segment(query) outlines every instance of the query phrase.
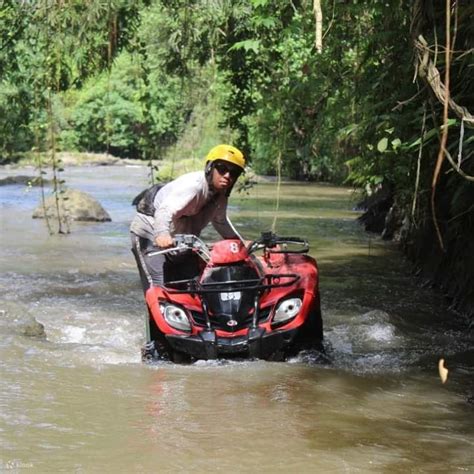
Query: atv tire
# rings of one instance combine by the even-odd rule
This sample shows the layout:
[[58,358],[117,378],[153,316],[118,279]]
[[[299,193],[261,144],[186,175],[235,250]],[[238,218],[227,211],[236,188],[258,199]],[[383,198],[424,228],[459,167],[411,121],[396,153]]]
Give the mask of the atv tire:
[[143,362],[158,361],[167,361],[171,360],[170,354],[168,348],[163,345],[160,341],[154,340],[145,343],[141,350],[142,360]]
[[191,356],[182,352],[173,350],[172,349],[170,358],[174,363],[179,364],[187,364],[191,363]]
[[321,302],[317,301],[311,311],[308,318],[290,347],[288,347],[285,354],[287,358],[297,356],[301,351],[310,350],[316,350],[320,352],[324,352],[323,339],[323,326],[321,314],[320,303]]
[[141,358],[142,362],[147,362],[158,359],[158,353],[155,347],[155,341],[149,341],[142,346],[141,351]]

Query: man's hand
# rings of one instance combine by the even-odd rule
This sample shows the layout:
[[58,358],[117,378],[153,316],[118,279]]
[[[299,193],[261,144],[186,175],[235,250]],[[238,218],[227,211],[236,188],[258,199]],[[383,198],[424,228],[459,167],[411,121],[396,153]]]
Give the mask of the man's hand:
[[174,242],[172,237],[168,234],[162,234],[158,236],[157,236],[155,240],[155,243],[158,247],[163,248],[168,248],[174,246]]

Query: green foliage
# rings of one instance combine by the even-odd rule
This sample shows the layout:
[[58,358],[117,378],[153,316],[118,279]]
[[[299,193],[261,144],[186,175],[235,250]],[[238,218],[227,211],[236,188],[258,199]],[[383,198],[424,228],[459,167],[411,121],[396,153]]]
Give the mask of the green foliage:
[[[94,77],[80,90],[71,90],[65,96],[65,102],[69,105],[63,108],[64,119],[67,124],[63,129],[61,135],[62,148],[83,150],[108,151],[108,147],[122,150],[127,153],[133,154],[137,147],[137,137],[134,131],[134,126],[140,122],[140,108],[134,98],[136,87],[128,59],[120,57],[110,76],[106,71],[99,77]],[[123,81],[119,75],[123,72],[128,73],[133,80]]]
[[32,138],[25,122],[28,122],[30,111],[28,105],[28,92],[22,88],[13,84],[0,82],[0,162],[10,160],[19,154],[28,151],[32,145]]
[[[324,20],[323,51],[317,54],[314,44],[314,15],[312,1],[274,2],[266,0],[159,0],[136,2],[71,2],[66,9],[62,2],[7,2],[2,10],[0,65],[5,72],[0,90],[0,108],[4,113],[12,102],[8,120],[2,113],[0,152],[8,157],[33,145],[33,131],[39,132],[43,150],[47,145],[46,106],[51,89],[58,148],[111,152],[117,155],[160,159],[167,155],[174,163],[188,156],[202,157],[207,149],[218,141],[231,141],[245,151],[257,173],[276,174],[280,159],[282,173],[288,177],[351,183],[372,189],[385,180],[404,190],[413,190],[423,111],[428,96],[421,83],[414,83],[412,35],[423,32],[431,44],[443,41],[443,8],[439,5],[414,11],[402,1],[396,7],[389,1],[323,3]],[[472,109],[472,81],[460,81],[472,64],[472,52],[455,56],[452,64],[454,98]],[[430,155],[437,153],[439,130],[440,104],[434,102],[432,115],[430,109],[423,145]],[[460,3],[457,42],[460,51],[472,51],[469,19],[473,8]],[[450,128],[457,132],[460,124],[451,117]],[[448,145],[453,151],[460,144],[454,139]],[[438,65],[443,69],[443,56],[438,55]],[[468,132],[463,143],[470,147]],[[438,25],[438,37],[432,25]]]

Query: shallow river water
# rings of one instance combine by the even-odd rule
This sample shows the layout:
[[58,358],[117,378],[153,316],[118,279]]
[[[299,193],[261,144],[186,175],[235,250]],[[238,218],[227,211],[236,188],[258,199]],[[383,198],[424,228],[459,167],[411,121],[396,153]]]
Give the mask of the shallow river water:
[[[49,236],[43,222],[30,217],[39,200],[39,189],[16,185],[0,187],[0,472],[355,472],[474,472],[474,409],[466,400],[471,396],[474,371],[473,339],[464,320],[450,312],[442,298],[411,275],[407,264],[393,246],[367,235],[355,222],[352,190],[320,185],[284,184],[275,227],[279,233],[307,237],[320,267],[322,304],[326,343],[330,362],[322,365],[307,353],[282,364],[259,361],[199,361],[186,367],[163,362],[145,366],[140,360],[140,349],[144,336],[144,307],[137,274],[129,248],[128,225],[133,213],[130,201],[148,183],[145,167],[70,167],[65,174],[68,185],[90,193],[100,201],[113,219],[109,224],[73,224],[70,236]],[[245,237],[251,239],[273,224],[276,186],[269,183],[256,186],[249,195],[231,197],[230,216]],[[25,323],[34,317],[45,326],[46,339],[25,336]],[[442,356],[450,370],[447,384],[441,384],[436,365]],[[17,174],[34,174],[34,170],[0,170],[0,178]],[[208,231],[203,237],[211,241],[215,235]]]

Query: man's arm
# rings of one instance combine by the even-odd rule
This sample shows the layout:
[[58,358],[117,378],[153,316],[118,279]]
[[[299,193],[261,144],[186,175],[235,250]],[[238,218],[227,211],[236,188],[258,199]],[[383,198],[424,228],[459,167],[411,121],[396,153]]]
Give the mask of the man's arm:
[[212,221],[213,226],[218,233],[225,239],[239,239],[243,242],[243,239],[232,224],[230,220],[227,215],[227,198],[218,201],[217,205],[218,207],[214,217]]
[[184,189],[177,190],[173,187],[168,190],[164,190],[164,193],[155,199],[154,230],[153,235],[155,244],[160,247],[166,248],[173,245],[173,240],[171,236],[171,225],[174,218],[179,218],[183,213],[186,208],[194,198],[196,193],[194,188],[190,186]]

